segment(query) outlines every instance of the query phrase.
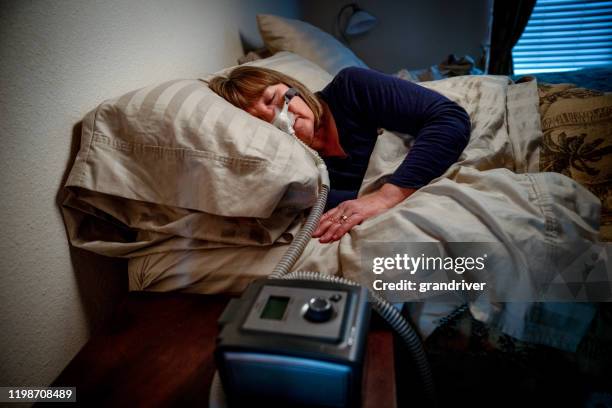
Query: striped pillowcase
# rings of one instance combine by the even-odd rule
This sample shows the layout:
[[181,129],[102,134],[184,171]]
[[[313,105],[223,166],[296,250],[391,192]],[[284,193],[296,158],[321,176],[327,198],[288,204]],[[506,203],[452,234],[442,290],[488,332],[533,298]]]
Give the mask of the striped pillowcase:
[[[71,208],[83,208],[83,203],[108,215],[133,229],[227,244],[269,244],[275,242],[289,227],[305,208],[312,206],[318,193],[318,170],[307,153],[296,140],[272,126],[235,107],[211,91],[201,79],[178,79],[137,90],[104,102],[86,116],[83,122],[80,148],[66,184],[73,193]],[[315,91],[324,86],[331,78],[323,70],[295,55],[284,53],[258,63],[294,76]],[[236,224],[237,216],[249,221]]]

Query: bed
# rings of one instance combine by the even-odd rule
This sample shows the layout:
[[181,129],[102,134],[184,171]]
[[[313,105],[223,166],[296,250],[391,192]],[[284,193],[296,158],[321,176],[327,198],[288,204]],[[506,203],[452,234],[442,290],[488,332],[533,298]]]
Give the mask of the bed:
[[[239,293],[253,280],[267,276],[288,246],[317,195],[317,171],[296,143],[279,135],[276,129],[223,102],[206,88],[205,78],[169,81],[107,100],[84,119],[81,146],[67,182],[63,212],[72,245],[105,255],[129,258],[129,290]],[[337,242],[324,245],[313,239],[293,268],[341,275],[363,282],[362,254],[372,242],[494,242],[501,245],[497,260],[512,259],[523,264],[525,273],[500,280],[499,300],[512,298],[504,288],[513,287],[519,292],[527,289],[514,281],[529,281],[539,269],[559,266],[569,257],[581,258],[587,248],[601,248],[600,240],[610,240],[610,178],[612,95],[568,85],[545,85],[532,78],[515,82],[504,76],[466,76],[421,83],[460,103],[471,116],[472,139],[456,165],[397,207],[361,225]],[[462,317],[467,323],[483,324],[499,337],[574,352],[601,313],[592,303],[575,302],[558,304],[532,302],[505,303],[488,300],[477,302],[416,303],[409,311],[423,338],[435,338]],[[274,55],[248,63],[270,67],[296,77],[313,90],[321,89],[342,67],[364,64],[336,41],[322,48],[319,38],[294,38],[312,33],[310,28],[270,16],[259,17],[261,36],[275,39],[268,44]],[[410,148],[410,136],[384,132],[379,138],[360,192],[364,195],[385,181]],[[278,38],[309,48],[301,53],[278,44]],[[597,261],[604,274],[610,274],[605,251]],[[584,135],[579,146],[568,136],[570,131]],[[280,26],[284,35],[269,33]],[[584,152],[588,160],[574,153]]]

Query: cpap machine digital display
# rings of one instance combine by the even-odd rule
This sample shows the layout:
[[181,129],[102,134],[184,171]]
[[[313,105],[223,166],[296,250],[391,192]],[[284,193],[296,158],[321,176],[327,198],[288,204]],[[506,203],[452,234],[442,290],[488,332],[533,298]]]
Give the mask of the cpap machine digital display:
[[330,282],[303,280],[265,279],[252,283],[240,298],[232,300],[219,319],[220,331],[215,355],[228,406],[233,407],[257,406],[280,407],[355,407],[360,405],[362,375],[370,313],[366,289],[356,286]]

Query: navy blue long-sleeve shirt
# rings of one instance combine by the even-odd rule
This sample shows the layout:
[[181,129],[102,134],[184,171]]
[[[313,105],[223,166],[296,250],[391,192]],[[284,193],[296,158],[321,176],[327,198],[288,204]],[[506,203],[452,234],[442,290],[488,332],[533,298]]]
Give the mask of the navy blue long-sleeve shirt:
[[410,134],[416,138],[409,154],[387,182],[401,187],[418,189],[442,174],[457,160],[468,142],[471,128],[469,116],[462,107],[438,93],[413,83],[368,69],[351,67],[341,70],[334,78],[318,95],[327,103],[335,120],[341,145],[348,156],[344,158],[332,157],[324,158],[330,175],[331,187],[327,208],[333,208],[343,201],[356,198],[378,135],[378,128]]

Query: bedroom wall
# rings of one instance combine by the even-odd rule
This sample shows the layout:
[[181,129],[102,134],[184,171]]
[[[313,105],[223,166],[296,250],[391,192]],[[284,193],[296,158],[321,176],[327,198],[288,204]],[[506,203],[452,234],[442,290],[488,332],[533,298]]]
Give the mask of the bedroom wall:
[[[415,69],[424,68],[438,63],[452,53],[461,56],[467,54],[475,58],[481,54],[480,44],[488,42],[488,12],[493,0],[464,0],[460,1],[438,0],[412,0],[408,1],[386,0],[361,0],[358,5],[378,18],[378,24],[372,31],[350,40],[350,47],[368,66],[387,73],[396,73],[400,68]],[[344,0],[302,0],[303,14],[304,20],[328,32],[333,34],[337,14],[343,5],[351,2]]]
[[298,1],[276,0],[151,0],[113,1],[77,0],[54,1],[2,1],[0,12],[0,107],[0,175],[0,265],[2,276],[0,280],[0,380],[1,386],[48,385],[83,345],[127,286],[122,263],[69,249],[56,197],[68,164],[75,124],[102,100],[148,84],[170,78],[193,77],[234,64],[242,53],[242,42],[261,47],[255,19],[256,12],[271,13],[297,19],[299,11]]

